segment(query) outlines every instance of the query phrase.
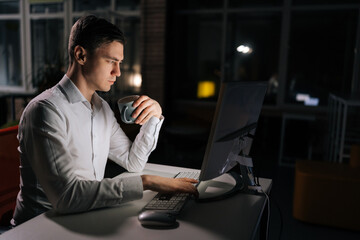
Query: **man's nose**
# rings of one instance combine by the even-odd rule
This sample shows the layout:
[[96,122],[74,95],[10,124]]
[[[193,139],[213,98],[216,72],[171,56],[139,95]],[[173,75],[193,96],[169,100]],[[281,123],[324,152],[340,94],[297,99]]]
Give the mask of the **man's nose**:
[[120,77],[121,73],[120,66],[119,64],[116,64],[113,69],[112,74],[118,77]]

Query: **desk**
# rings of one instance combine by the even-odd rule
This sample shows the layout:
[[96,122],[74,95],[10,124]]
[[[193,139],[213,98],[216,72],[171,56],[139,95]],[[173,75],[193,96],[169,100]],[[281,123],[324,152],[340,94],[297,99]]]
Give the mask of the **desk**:
[[[1,235],[0,240],[11,239],[23,240],[64,239],[78,240],[101,239],[170,239],[174,240],[179,239],[253,239],[258,232],[263,212],[266,207],[266,198],[262,195],[256,195],[241,193],[229,198],[223,200],[205,203],[200,203],[190,200],[183,209],[177,219],[179,224],[178,228],[172,229],[150,229],[142,227],[137,218],[140,211],[152,198],[157,193],[150,191],[145,191],[142,199],[124,204],[114,207],[101,209],[83,213],[66,215],[58,215],[52,211],[47,212],[36,217]],[[171,177],[176,173],[180,171],[200,171],[198,170],[190,169],[153,164],[147,164],[144,173],[149,174],[156,174]],[[260,183],[262,184],[265,191],[269,191],[273,182],[269,179],[260,179]],[[125,175],[133,175],[126,172]]]

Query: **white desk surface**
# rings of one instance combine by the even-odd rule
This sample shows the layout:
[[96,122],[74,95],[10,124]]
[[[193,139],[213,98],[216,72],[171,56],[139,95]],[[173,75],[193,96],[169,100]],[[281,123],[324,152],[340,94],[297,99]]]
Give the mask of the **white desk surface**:
[[[157,193],[150,191],[145,191],[142,199],[110,208],[106,208],[78,214],[58,215],[51,211],[42,214],[1,235],[0,240],[46,240],[69,239],[74,240],[105,239],[169,239],[173,240],[180,239],[253,239],[259,225],[260,219],[266,203],[266,198],[262,194],[256,195],[252,194],[240,193],[226,199],[222,200],[204,203],[200,203],[190,200],[185,206],[177,218],[179,225],[176,229],[150,229],[142,227],[137,218],[139,213],[142,209],[152,198]],[[144,173],[151,174],[155,174],[172,177],[176,173],[180,171],[188,171],[193,169],[182,168],[153,164],[147,164]],[[270,179],[262,179],[261,177],[260,182],[266,192],[270,190],[272,182]]]

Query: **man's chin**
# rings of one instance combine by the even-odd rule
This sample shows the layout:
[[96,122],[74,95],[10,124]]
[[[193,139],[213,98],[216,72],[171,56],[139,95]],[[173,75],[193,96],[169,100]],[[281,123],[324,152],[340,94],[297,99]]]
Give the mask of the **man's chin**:
[[99,91],[103,92],[107,92],[110,91],[111,87],[111,86],[107,87],[104,87],[98,90]]

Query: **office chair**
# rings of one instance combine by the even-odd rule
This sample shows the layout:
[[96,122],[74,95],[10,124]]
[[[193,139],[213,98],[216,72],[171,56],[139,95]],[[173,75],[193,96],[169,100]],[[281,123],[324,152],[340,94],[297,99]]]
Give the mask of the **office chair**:
[[0,234],[9,227],[16,201],[17,194],[19,190],[20,177],[19,168],[19,152],[16,150],[19,144],[17,138],[18,126],[14,126],[3,129],[0,129]]

